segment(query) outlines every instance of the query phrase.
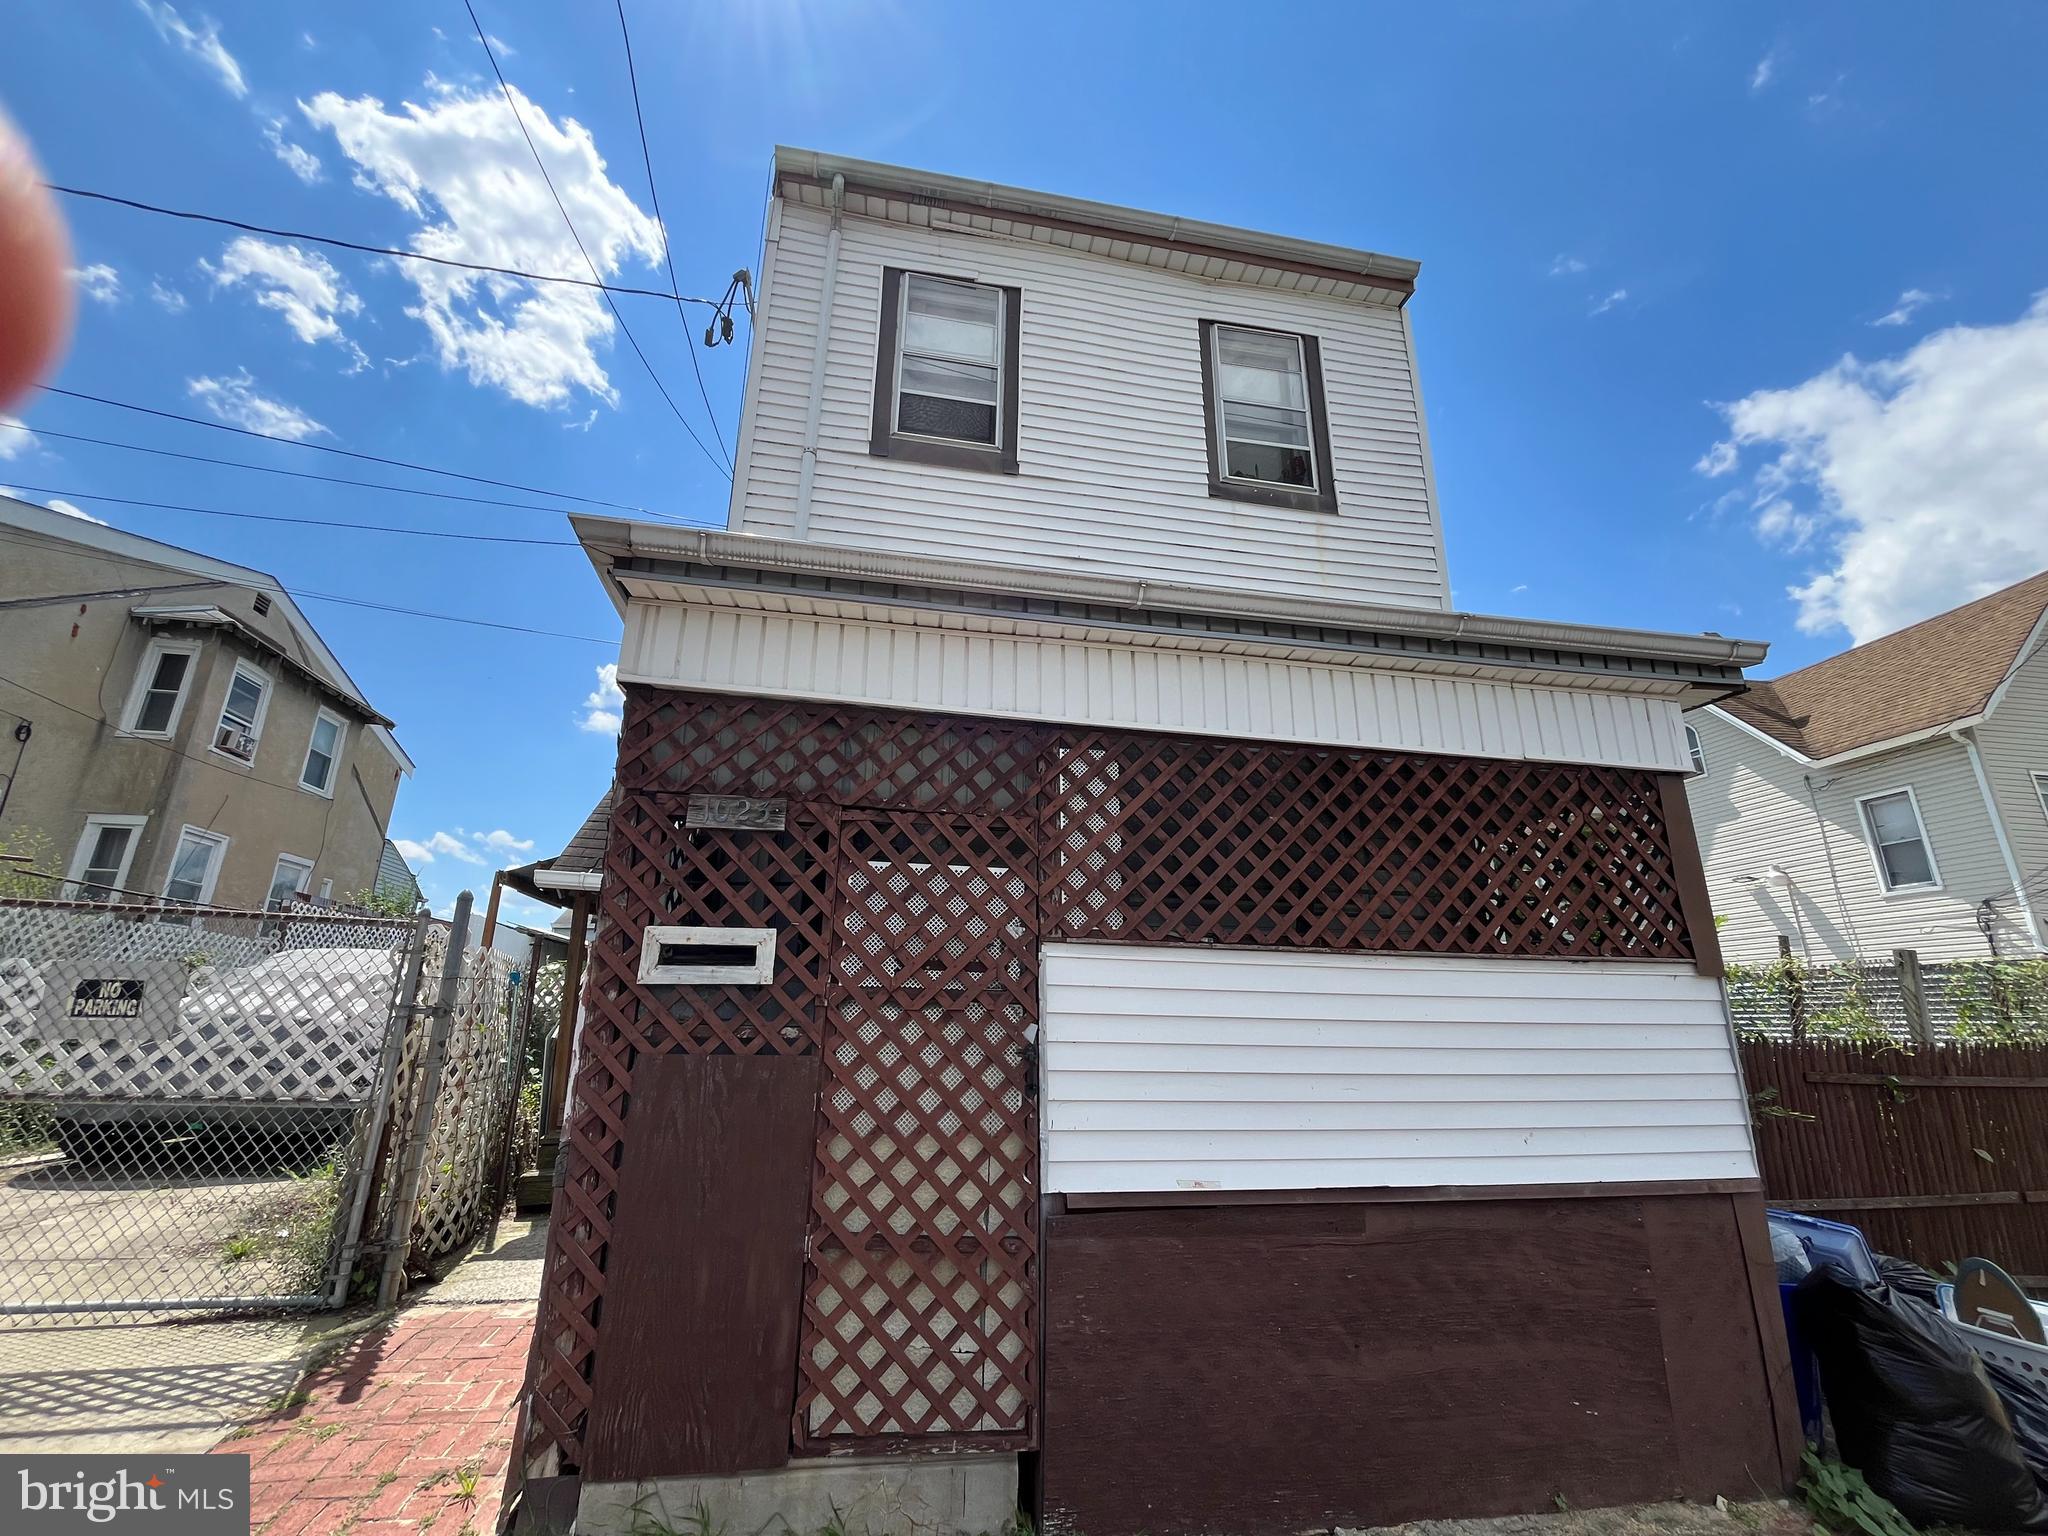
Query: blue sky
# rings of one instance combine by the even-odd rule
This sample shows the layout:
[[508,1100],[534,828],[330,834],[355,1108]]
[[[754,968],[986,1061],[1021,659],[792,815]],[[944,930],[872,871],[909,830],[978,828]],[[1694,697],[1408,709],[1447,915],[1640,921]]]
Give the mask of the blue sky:
[[[1936,27],[1906,5],[1069,6],[979,7],[753,0],[703,7],[627,0],[664,217],[683,292],[715,296],[756,251],[770,146],[781,141],[1414,256],[1424,264],[1413,316],[1459,607],[1769,639],[1783,671],[2048,566],[2048,224],[2038,66],[2048,47],[2048,8],[1972,5]],[[592,301],[561,288],[463,286],[421,268],[71,203],[83,303],[62,386],[721,524],[728,490]],[[580,273],[458,0],[394,8],[185,0],[34,0],[12,8],[0,92],[57,181],[289,228]],[[613,749],[596,674],[608,645],[477,630],[308,600],[310,613],[421,765],[394,817],[437,904],[521,845],[557,849],[608,779]],[[579,552],[308,529],[117,505],[106,496],[564,539],[559,515],[348,490],[0,431],[0,484],[39,488],[124,527],[272,570],[289,585],[612,640],[617,621]],[[659,287],[666,277],[611,7],[477,2],[591,253],[617,281]],[[17,412],[32,427],[349,475],[365,467],[43,395]],[[674,309],[622,298],[633,331],[691,425],[711,439]],[[719,433],[734,440],[745,335],[700,359]]]

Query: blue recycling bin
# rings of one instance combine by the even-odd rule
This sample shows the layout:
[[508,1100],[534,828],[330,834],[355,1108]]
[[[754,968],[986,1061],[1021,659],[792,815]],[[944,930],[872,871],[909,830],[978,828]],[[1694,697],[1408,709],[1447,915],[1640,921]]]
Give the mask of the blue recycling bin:
[[1804,1340],[1795,1318],[1792,1298],[1800,1280],[1815,1267],[1826,1265],[1857,1284],[1878,1284],[1882,1278],[1864,1235],[1857,1227],[1812,1216],[1778,1210],[1767,1210],[1798,1405],[1803,1430],[1809,1443],[1820,1444],[1822,1424],[1822,1398],[1816,1357]]

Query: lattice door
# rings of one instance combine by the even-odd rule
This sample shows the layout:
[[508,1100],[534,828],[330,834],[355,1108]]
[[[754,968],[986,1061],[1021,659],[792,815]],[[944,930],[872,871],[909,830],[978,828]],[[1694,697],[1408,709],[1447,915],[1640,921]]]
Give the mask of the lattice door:
[[903,815],[849,816],[841,825],[816,1162],[795,1432],[799,1447],[898,1441],[1013,1447],[1033,1444],[1036,1410],[1038,1136],[1033,1029],[1037,1019],[1038,926],[1029,828],[993,821]]

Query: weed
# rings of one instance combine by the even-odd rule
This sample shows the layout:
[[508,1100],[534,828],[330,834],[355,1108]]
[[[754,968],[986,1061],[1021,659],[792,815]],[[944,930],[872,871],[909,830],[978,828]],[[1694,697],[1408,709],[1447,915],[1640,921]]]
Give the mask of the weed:
[[1810,1447],[1802,1454],[1805,1473],[1798,1486],[1815,1521],[1838,1536],[1915,1536],[1915,1528],[1891,1502],[1870,1488],[1860,1471],[1833,1460],[1825,1460]]
[[338,1423],[324,1424],[311,1431],[311,1438],[319,1442],[323,1442],[332,1438],[342,1431],[343,1426]]
[[455,1473],[461,1499],[468,1501],[475,1501],[479,1480],[479,1468],[472,1462],[460,1468]]
[[1553,1493],[1552,1500],[1555,1507],[1560,1513],[1569,1512],[1571,1507],[1565,1495],[1561,1491]]
[[397,1480],[399,1474],[394,1470],[387,1470],[379,1476],[374,1485],[374,1490],[381,1490],[389,1486]]
[[253,1233],[239,1232],[232,1235],[221,1244],[221,1255],[223,1264],[236,1264],[255,1255],[259,1249],[259,1241]]

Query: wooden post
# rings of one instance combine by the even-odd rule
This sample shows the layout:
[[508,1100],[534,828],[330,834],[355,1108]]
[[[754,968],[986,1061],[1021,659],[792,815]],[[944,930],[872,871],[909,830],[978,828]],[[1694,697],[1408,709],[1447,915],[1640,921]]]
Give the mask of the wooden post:
[[550,1065],[550,1086],[551,1124],[543,1128],[545,1134],[559,1139],[564,1122],[569,1085],[568,1077],[586,949],[586,936],[593,897],[587,892],[575,895],[571,910],[569,944],[565,965],[564,986],[554,1058]]
[[1935,1037],[1926,1006],[1920,961],[1916,951],[1909,948],[1897,948],[1893,952],[1902,1004],[1909,1033],[1918,1044],[1933,1044]]
[[1787,982],[1791,1033],[1793,1040],[1804,1040],[1806,1031],[1805,1004],[1803,978],[1792,955],[1790,936],[1781,932],[1778,937],[1781,965]]
[[505,871],[500,870],[494,876],[488,900],[480,946],[487,951],[491,948],[495,932]]

